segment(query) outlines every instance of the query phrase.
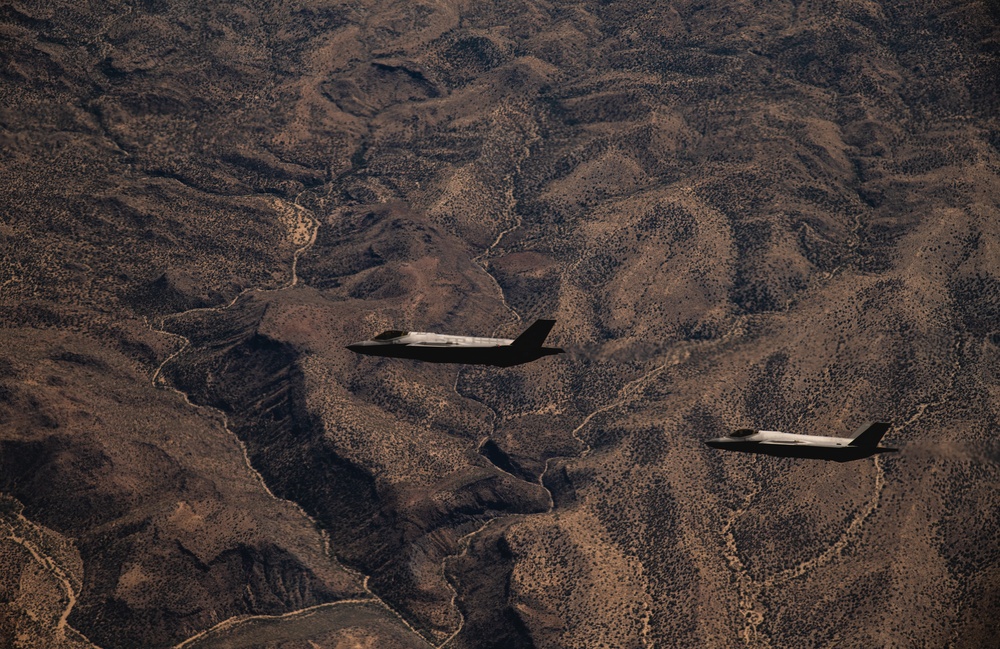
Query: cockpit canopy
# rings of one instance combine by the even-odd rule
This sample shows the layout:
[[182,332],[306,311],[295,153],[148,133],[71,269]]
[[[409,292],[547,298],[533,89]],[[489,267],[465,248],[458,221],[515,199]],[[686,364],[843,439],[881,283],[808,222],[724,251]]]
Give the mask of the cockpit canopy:
[[742,429],[738,429],[729,434],[729,438],[738,438],[747,437],[756,434],[758,431],[754,429],[744,428]]
[[372,339],[382,341],[395,339],[407,335],[408,332],[404,331],[394,330],[388,330],[379,334]]

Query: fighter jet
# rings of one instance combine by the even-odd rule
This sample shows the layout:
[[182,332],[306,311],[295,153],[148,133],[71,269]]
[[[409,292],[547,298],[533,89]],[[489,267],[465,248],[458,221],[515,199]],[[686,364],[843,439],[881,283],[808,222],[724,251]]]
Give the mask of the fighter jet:
[[770,455],[784,457],[793,457],[828,460],[843,462],[866,458],[879,453],[897,452],[898,449],[879,446],[879,442],[891,424],[876,422],[864,425],[857,430],[853,438],[844,438],[783,433],[783,432],[748,429],[739,429],[725,437],[708,440],[706,444],[713,448]]
[[423,332],[410,332],[394,330],[385,331],[370,340],[351,344],[346,347],[359,354],[404,358],[440,363],[480,364],[507,367],[530,362],[545,356],[563,353],[563,349],[546,347],[542,345],[556,321],[539,319],[515,339],[505,339],[446,335]]

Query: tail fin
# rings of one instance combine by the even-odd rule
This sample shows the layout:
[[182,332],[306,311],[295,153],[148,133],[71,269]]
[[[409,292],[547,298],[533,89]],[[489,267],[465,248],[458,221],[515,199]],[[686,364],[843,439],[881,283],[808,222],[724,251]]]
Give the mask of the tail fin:
[[513,341],[511,347],[533,348],[542,346],[547,336],[555,324],[555,320],[548,320],[540,319],[535,321],[532,325]]
[[871,422],[860,427],[851,441],[849,445],[854,446],[873,448],[877,447],[880,441],[889,428],[891,424],[882,422]]

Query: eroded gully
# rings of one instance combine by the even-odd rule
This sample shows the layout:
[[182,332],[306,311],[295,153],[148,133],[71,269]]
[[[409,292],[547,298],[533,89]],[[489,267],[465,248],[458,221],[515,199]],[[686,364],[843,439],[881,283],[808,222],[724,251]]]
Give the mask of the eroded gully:
[[[261,475],[252,465],[245,445],[231,429],[226,414],[218,409],[193,403],[186,393],[168,384],[163,376],[163,369],[187,350],[191,343],[186,337],[163,329],[167,320],[181,317],[195,313],[221,313],[233,307],[245,295],[253,293],[275,293],[291,289],[298,285],[297,265],[300,258],[315,242],[320,223],[314,214],[300,203],[301,192],[292,204],[299,217],[305,216],[310,224],[308,238],[294,251],[288,281],[282,286],[274,289],[252,288],[245,289],[223,306],[198,308],[174,314],[162,319],[159,327],[149,326],[157,333],[175,338],[181,343],[178,349],[171,354],[157,367],[151,379],[152,386],[170,391],[178,395],[189,407],[209,413],[218,418],[223,429],[232,436],[241,450],[246,467],[263,489],[272,499],[289,503],[320,532],[323,553],[347,573],[359,580],[368,598],[345,600],[294,610],[279,616],[237,616],[229,618],[178,643],[174,649],[182,649],[210,633],[222,631],[253,620],[270,620],[292,618],[320,608],[375,602],[404,625],[420,642],[433,646],[407,620],[369,588],[369,576],[342,563],[331,549],[328,532],[296,502],[280,498],[272,492]],[[332,182],[327,191],[327,197],[333,186]]]

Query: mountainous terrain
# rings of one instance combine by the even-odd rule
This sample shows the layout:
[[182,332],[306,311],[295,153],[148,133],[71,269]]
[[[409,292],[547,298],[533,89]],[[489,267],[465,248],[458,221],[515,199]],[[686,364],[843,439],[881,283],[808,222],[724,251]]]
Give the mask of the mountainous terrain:
[[[802,647],[995,647],[1000,600],[1000,442],[1000,6],[995,1],[647,2],[227,0],[14,1],[0,8],[0,643],[14,647]],[[391,328],[514,338],[537,317],[558,320],[549,341],[568,353],[511,368],[440,365],[356,356],[344,346]],[[844,464],[723,453],[702,444],[739,426],[846,437],[867,420],[892,421],[885,443],[902,452]]]

